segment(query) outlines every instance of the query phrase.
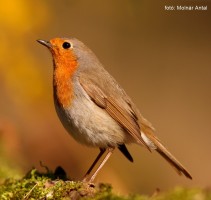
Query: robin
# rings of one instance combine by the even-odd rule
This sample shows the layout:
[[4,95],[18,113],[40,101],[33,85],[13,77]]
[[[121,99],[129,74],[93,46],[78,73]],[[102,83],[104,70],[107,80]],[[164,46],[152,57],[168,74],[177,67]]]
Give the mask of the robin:
[[[186,176],[187,178],[192,179],[191,175],[175,157],[171,154],[154,134],[155,131],[151,123],[144,118],[130,98],[123,89],[109,73],[104,68],[94,53],[86,46],[82,42],[75,38],[54,38],[49,41],[41,40],[36,40],[41,44],[48,48],[52,54],[54,70],[53,75],[53,91],[55,107],[57,113],[64,127],[73,138],[79,142],[86,145],[99,148],[100,152],[95,160],[85,175],[83,180],[93,182],[98,173],[112,154],[115,148],[119,149],[129,161],[133,162],[133,158],[127,149],[125,144],[135,143],[144,147],[150,151],[156,151],[175,168],[178,173]],[[90,176],[91,172],[102,156],[107,151],[106,155],[94,173]]]

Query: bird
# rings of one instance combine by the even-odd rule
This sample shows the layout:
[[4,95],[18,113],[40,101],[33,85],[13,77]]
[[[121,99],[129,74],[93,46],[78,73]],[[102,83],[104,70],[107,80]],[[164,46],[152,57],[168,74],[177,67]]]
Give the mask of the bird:
[[[83,42],[73,37],[69,38],[61,37],[57,37],[48,41],[39,39],[38,42],[48,48],[53,57],[53,94],[55,109],[60,120],[67,132],[78,142],[87,146],[99,148],[100,152],[84,176],[82,181],[93,182],[99,172],[113,153],[115,149],[119,149],[122,154],[130,161],[133,162],[133,158],[128,150],[126,145],[133,143],[137,144],[145,148],[150,152],[155,151],[159,153],[176,171],[179,175],[183,175],[191,180],[192,177],[182,164],[173,156],[155,135],[155,130],[151,123],[143,117],[139,110],[125,91],[120,85],[104,67],[92,50],[87,47]],[[99,167],[92,173],[93,170],[98,163]],[[105,155],[103,159],[100,158]],[[99,164],[100,159],[102,160]]]

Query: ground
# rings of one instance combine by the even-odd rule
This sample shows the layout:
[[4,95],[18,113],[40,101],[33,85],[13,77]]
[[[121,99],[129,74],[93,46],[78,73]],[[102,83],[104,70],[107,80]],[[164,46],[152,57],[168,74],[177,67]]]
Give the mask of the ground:
[[207,200],[211,199],[211,191],[199,189],[194,189],[180,188],[178,187],[167,192],[161,192],[157,191],[151,196],[142,195],[138,194],[133,194],[126,196],[117,195],[112,192],[112,185],[102,183],[94,184],[79,182],[68,180],[67,176],[65,172],[61,167],[57,167],[57,168],[53,173],[46,167],[44,173],[40,172],[36,169],[31,170],[22,178],[10,178],[5,180],[0,186],[0,200],[38,200],[36,199],[45,200],[67,200],[71,199],[75,200],[79,199],[112,200]]

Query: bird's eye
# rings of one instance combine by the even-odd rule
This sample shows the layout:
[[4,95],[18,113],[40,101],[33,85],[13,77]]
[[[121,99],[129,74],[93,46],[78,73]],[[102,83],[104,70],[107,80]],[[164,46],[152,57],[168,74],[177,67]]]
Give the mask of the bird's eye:
[[64,42],[62,46],[64,49],[69,49],[71,46],[72,45],[68,42]]

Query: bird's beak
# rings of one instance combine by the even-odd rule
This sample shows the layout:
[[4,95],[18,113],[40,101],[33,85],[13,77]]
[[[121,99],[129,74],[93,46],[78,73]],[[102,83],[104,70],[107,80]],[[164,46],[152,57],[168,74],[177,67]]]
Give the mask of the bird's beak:
[[36,41],[50,49],[52,49],[52,44],[48,41],[42,40],[38,40]]

